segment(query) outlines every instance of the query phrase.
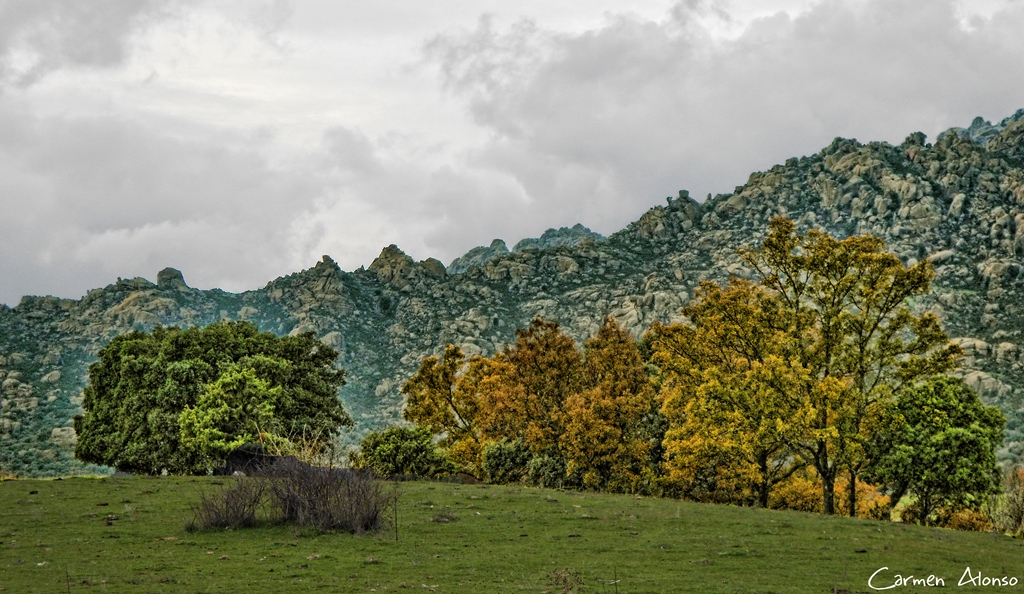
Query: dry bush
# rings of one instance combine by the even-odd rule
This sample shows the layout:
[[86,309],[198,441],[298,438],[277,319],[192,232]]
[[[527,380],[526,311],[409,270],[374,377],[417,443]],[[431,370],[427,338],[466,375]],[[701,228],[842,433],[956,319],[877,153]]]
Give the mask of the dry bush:
[[257,525],[256,514],[263,505],[267,485],[264,480],[236,476],[230,484],[210,493],[200,491],[198,502],[190,505],[194,517],[185,525],[188,531],[203,530],[213,528],[235,529]]
[[566,568],[564,569],[557,569],[548,574],[548,586],[555,589],[556,594],[584,593],[584,582],[577,570]]
[[282,458],[265,471],[272,503],[278,510],[283,521],[291,522],[320,531],[336,530],[357,533],[381,530],[386,514],[396,502],[397,492],[395,488],[388,489],[369,472],[361,472],[348,469],[310,466],[293,458]]
[[1000,498],[996,509],[993,514],[993,522],[998,530],[1006,534],[1019,535],[1024,534],[1024,467],[1015,467],[1008,470],[1004,476],[1003,485],[1003,494]]

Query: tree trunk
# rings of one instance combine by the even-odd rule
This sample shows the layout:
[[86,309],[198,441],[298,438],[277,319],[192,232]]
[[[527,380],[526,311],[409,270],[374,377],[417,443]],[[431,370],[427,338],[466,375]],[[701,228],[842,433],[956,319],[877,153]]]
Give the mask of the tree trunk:
[[817,445],[817,450],[814,457],[814,465],[820,477],[823,491],[823,513],[827,515],[834,515],[835,511],[835,487],[836,469],[829,466],[829,460],[827,446],[825,442],[819,441]]
[[832,515],[835,513],[834,498],[834,477],[826,477],[823,473],[821,476],[823,492],[823,511],[825,515]]
[[929,493],[924,493],[919,497],[919,501],[921,517],[921,524],[929,527],[930,523],[929,517],[932,510],[931,498]]
[[889,495],[890,499],[887,505],[886,521],[892,521],[892,514],[896,506],[908,490],[909,486],[907,483],[899,483]]
[[758,496],[759,500],[759,504],[762,509],[767,509],[768,505],[770,489],[771,484],[768,475],[768,467],[767,456],[763,456],[758,460],[761,477]]
[[857,473],[853,468],[849,468],[849,482],[848,505],[848,513],[850,517],[856,517],[856,508],[857,498],[856,489]]

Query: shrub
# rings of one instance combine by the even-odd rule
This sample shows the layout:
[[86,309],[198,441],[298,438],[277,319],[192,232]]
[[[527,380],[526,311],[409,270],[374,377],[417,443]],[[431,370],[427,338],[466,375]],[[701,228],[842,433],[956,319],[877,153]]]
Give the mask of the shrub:
[[1024,467],[1014,467],[1006,472],[1003,481],[1003,495],[1000,499],[996,510],[993,515],[993,521],[997,529],[1006,534],[1017,535],[1024,533]]
[[532,456],[528,448],[520,441],[503,440],[491,443],[484,447],[482,466],[489,482],[500,484],[509,484],[522,481],[526,475],[528,466]]
[[397,502],[397,489],[386,490],[383,484],[375,479],[372,473],[347,469],[311,466],[291,458],[282,458],[265,471],[273,504],[282,520],[320,531],[342,531],[358,533],[381,530],[386,512]]
[[527,464],[527,481],[530,485],[547,488],[561,488],[565,486],[566,478],[566,468],[563,460],[554,456],[544,455],[532,457]]
[[258,525],[257,512],[264,507],[268,508],[267,519],[295,524],[318,531],[343,531],[354,533],[378,531],[383,527],[386,513],[397,501],[397,488],[388,489],[368,471],[312,466],[290,457],[276,459],[271,465],[259,468],[257,476],[235,477],[230,485],[212,493],[200,492],[199,501],[191,506],[194,517],[185,525],[188,531],[222,528],[233,529]]
[[822,488],[819,480],[809,472],[799,471],[788,479],[780,483],[771,491],[769,503],[769,507],[773,509],[785,509],[808,512],[821,513],[822,509]]
[[392,427],[382,431],[369,433],[361,443],[359,452],[353,455],[350,460],[354,468],[371,470],[381,477],[406,474],[434,477],[453,473],[456,469],[437,448],[429,431],[420,427]]
[[186,530],[191,531],[219,528],[232,529],[255,526],[257,522],[256,513],[263,506],[266,484],[264,480],[244,477],[236,477],[231,484],[212,493],[200,492],[198,502],[190,505],[194,517],[186,525]]
[[938,511],[936,525],[955,530],[982,532],[987,532],[992,529],[993,523],[987,514],[983,511],[966,508],[961,508],[957,509],[941,509]]
[[[879,492],[877,487],[867,482],[858,479],[856,485],[856,517],[884,520],[888,520],[891,513],[890,502],[890,497]],[[840,479],[835,482],[836,493],[835,497],[836,507],[840,514],[846,515],[848,511],[849,485],[849,479]]]

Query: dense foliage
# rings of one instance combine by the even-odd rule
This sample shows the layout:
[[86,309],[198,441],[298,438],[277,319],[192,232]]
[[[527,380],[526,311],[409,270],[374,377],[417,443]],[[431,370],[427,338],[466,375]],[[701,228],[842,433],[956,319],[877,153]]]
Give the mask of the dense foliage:
[[818,230],[799,236],[792,221],[776,216],[760,249],[740,252],[754,281],[734,277],[725,285],[703,281],[682,313],[687,322],[653,326],[639,342],[610,319],[580,349],[555,323],[538,318],[516,333],[516,341],[491,357],[466,357],[450,344],[440,358],[428,357],[402,390],[408,397],[404,418],[434,435],[452,463],[489,481],[639,493],[662,493],[696,500],[888,518],[905,497],[903,514],[925,523],[982,527],[977,510],[999,486],[994,450],[1001,441],[1005,419],[993,408],[984,406],[962,380],[946,376],[961,355],[932,312],[914,313],[909,300],[928,291],[934,274],[927,260],[906,266],[874,236],[855,236],[840,241]]
[[243,442],[260,442],[280,445],[295,437],[319,439],[325,447],[332,433],[352,422],[338,399],[337,389],[344,384],[344,372],[334,366],[338,352],[320,343],[311,333],[282,337],[260,331],[249,322],[225,322],[187,329],[157,327],[151,332],[136,331],[117,337],[99,353],[99,360],[89,367],[89,382],[84,392],[82,415],[74,419],[78,440],[74,453],[79,459],[136,473],[203,473],[220,464],[225,455]]
[[[650,492],[655,478],[660,424],[656,401],[636,341],[610,319],[581,349],[554,323],[536,318],[528,328],[516,332],[516,342],[490,358],[475,356],[466,361],[459,348],[449,346],[440,360],[429,356],[402,390],[410,397],[404,412],[406,419],[442,436],[441,444],[446,447],[451,460],[469,473],[506,482],[528,476],[530,460],[537,459],[532,472],[543,484],[569,483],[589,488],[623,492]],[[557,480],[550,473],[554,467],[562,470]]]
[[382,431],[370,433],[362,440],[360,450],[351,456],[352,467],[359,469],[372,469],[377,476],[388,477],[395,475],[412,475],[433,477],[448,474],[454,471],[454,465],[437,449],[430,432],[421,427],[392,427]]
[[876,436],[877,457],[872,472],[877,481],[892,493],[891,499],[896,502],[907,492],[915,497],[914,519],[927,525],[938,508],[977,508],[982,502],[978,497],[998,491],[1001,477],[994,455],[995,447],[1002,442],[1005,417],[997,408],[985,406],[960,378],[936,377],[902,390],[897,401],[899,419],[889,430]]
[[950,343],[934,313],[913,314],[907,300],[928,290],[934,273],[927,260],[906,268],[877,238],[862,235],[839,240],[817,230],[800,237],[791,220],[775,217],[761,249],[741,253],[759,282],[733,280],[724,288],[709,282],[702,283],[695,303],[682,310],[692,323],[651,329],[654,360],[665,376],[665,412],[671,424],[666,440],[668,470],[678,488],[707,490],[709,481],[716,492],[721,481],[730,499],[743,498],[748,491],[763,505],[768,502],[771,487],[803,464],[811,465],[821,482],[824,513],[835,513],[835,486],[841,472],[846,474],[848,514],[856,514],[857,476],[871,464],[867,445],[872,434],[893,421],[895,393],[912,382],[951,370],[960,349]]

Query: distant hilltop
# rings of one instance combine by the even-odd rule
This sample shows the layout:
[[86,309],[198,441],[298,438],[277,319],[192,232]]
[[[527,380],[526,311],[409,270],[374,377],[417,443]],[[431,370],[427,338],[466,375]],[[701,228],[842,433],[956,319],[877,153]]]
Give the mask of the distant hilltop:
[[[603,235],[592,231],[581,224],[577,224],[572,227],[552,228],[544,232],[540,238],[526,238],[521,240],[513,247],[512,252],[518,252],[528,249],[540,250],[561,247],[574,247],[588,240],[600,242],[606,239]],[[448,273],[456,274],[464,272],[473,266],[481,266],[491,259],[510,253],[504,241],[496,238],[489,246],[480,246],[472,249],[462,256],[454,260],[447,268]]]

